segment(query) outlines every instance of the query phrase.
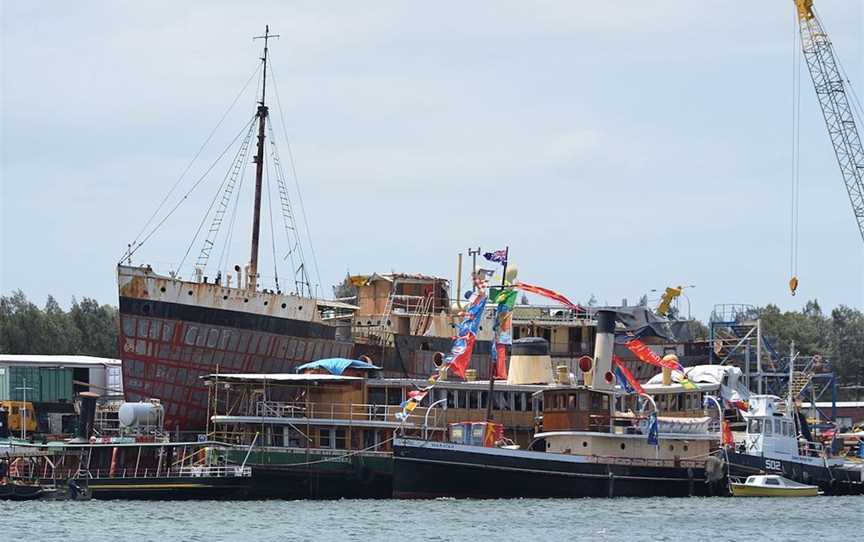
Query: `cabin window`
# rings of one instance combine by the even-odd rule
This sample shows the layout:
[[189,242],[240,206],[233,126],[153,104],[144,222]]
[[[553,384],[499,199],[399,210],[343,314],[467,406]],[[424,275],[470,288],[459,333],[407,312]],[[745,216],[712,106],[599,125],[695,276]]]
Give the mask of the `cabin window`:
[[558,410],[563,410],[564,408],[564,395],[562,394],[555,394],[554,398],[555,398],[554,404],[555,406],[554,408]]
[[468,401],[468,408],[475,409],[479,409],[479,396],[478,392],[472,391],[467,391],[466,393]]
[[775,418],[774,423],[774,433],[778,435],[783,435],[782,422],[781,420]]
[[523,392],[518,395],[519,401],[519,405],[516,410],[526,411],[530,411],[529,404],[528,394]]
[[123,331],[124,335],[128,337],[132,337],[135,335],[136,323],[135,319],[130,317],[122,318],[122,323]]
[[780,485],[779,480],[772,478],[766,478],[764,479],[765,485],[773,485],[778,486]]
[[754,434],[758,434],[762,432],[762,420],[758,419],[751,419],[748,425],[748,433]]
[[386,388],[382,388],[370,387],[368,390],[368,394],[367,399],[369,404],[376,405],[383,405],[387,403]]
[[583,392],[578,393],[579,401],[579,410],[587,411],[589,407],[589,396],[588,392]]
[[480,393],[479,406],[482,410],[483,409],[487,408],[487,392],[485,391],[481,391]]
[[395,406],[396,405],[400,405],[403,399],[402,390],[401,388],[386,388],[387,400],[387,405]]
[[324,448],[331,448],[331,429],[319,429],[319,447]]
[[501,410],[511,410],[510,399],[510,394],[506,392],[495,392],[494,398],[495,402],[493,405],[496,409]]
[[568,399],[568,410],[576,410],[577,400],[576,394],[569,394]]
[[764,434],[769,436],[774,434],[773,433],[773,426],[771,421],[770,419],[765,421],[764,426]]
[[343,429],[337,429],[333,432],[334,434],[334,448],[339,449],[347,449],[347,430]]
[[456,397],[456,390],[455,390],[449,389],[451,390],[447,390],[447,407],[450,408],[457,408],[456,403],[457,398]]

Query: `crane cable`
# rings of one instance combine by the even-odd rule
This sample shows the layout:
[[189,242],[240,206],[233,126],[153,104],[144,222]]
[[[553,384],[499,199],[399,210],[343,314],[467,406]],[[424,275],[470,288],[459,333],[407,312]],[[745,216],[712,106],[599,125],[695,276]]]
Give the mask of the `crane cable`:
[[794,12],[792,50],[793,48],[792,85],[792,178],[790,226],[790,275],[789,286],[792,297],[796,294],[798,283],[799,227],[800,179],[800,107],[802,54],[799,45],[800,36],[798,27],[799,23],[797,12]]

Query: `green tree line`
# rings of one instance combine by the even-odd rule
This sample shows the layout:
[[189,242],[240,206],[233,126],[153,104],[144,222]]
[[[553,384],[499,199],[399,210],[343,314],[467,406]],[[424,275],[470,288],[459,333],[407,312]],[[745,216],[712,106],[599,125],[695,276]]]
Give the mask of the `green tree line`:
[[0,296],[0,352],[10,354],[83,355],[112,358],[118,358],[118,309],[109,305],[100,305],[96,300],[86,297],[79,301],[74,300],[70,309],[66,312],[50,295],[42,309],[27,299],[24,293],[19,290],[8,296]]

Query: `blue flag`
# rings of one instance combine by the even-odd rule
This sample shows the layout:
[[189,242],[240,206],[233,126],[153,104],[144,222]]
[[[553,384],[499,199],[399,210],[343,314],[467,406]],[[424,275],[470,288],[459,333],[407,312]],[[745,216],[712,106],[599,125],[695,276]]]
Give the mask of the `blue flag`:
[[649,417],[648,424],[648,431],[647,440],[650,445],[659,446],[659,430],[657,416],[656,412],[652,412]]

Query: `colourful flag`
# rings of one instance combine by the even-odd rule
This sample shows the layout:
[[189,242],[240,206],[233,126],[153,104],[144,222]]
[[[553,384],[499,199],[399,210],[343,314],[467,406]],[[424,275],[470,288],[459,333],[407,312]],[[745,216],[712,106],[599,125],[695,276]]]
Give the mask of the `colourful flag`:
[[585,308],[572,302],[562,294],[549,289],[529,284],[522,282],[518,282],[513,286],[517,289],[522,291],[539,295],[555,301],[569,308],[575,309],[581,312],[587,312]]
[[512,344],[512,312],[519,294],[516,290],[508,288],[495,288],[490,290],[490,298],[497,304],[494,318],[491,348],[491,356],[495,369],[492,378],[503,380],[507,378],[506,351],[506,345]]
[[628,393],[645,394],[644,390],[639,382],[624,364],[621,359],[613,355],[613,362],[616,378],[623,389]]
[[457,333],[450,353],[444,358],[444,362],[452,372],[463,378],[471,357],[476,337],[487,299],[484,289],[479,289],[472,298],[464,312],[464,318],[457,328]]
[[508,252],[505,248],[502,250],[496,250],[498,251],[484,253],[484,258],[490,261],[499,263],[503,265],[507,264]]

